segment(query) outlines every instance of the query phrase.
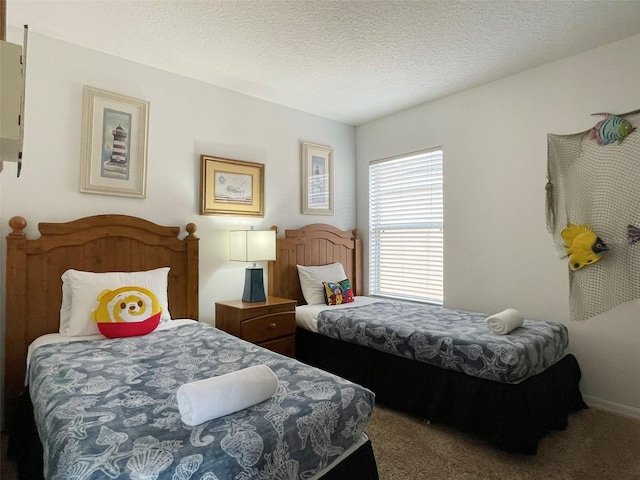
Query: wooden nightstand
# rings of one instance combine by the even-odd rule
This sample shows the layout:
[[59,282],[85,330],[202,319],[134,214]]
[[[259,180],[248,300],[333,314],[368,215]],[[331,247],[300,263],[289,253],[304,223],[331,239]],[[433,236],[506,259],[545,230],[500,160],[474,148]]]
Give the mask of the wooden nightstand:
[[265,302],[249,303],[238,300],[219,302],[215,303],[216,321],[216,327],[243,339],[288,356],[295,357],[295,331],[296,327],[295,312],[296,300],[268,296]]

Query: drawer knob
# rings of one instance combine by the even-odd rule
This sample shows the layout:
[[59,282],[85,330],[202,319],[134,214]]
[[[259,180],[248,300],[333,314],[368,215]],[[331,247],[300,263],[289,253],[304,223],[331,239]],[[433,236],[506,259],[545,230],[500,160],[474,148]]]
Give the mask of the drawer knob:
[[270,323],[268,327],[271,330],[275,330],[277,328],[277,324],[275,323]]

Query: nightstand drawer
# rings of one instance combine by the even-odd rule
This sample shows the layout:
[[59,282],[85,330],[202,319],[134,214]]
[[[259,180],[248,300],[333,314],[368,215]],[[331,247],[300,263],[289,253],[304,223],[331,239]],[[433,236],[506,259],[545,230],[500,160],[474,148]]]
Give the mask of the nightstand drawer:
[[286,337],[261,343],[259,345],[273,351],[290,357],[295,358],[295,336],[291,335]]
[[240,337],[253,343],[257,343],[285,336],[294,334],[295,330],[295,312],[282,312],[256,317],[242,322],[240,328]]
[[239,300],[233,300],[222,302],[216,302],[216,327],[250,342],[258,344],[266,348],[288,356],[295,357],[295,332],[296,328],[295,317],[296,300],[268,296],[265,302],[250,303]]

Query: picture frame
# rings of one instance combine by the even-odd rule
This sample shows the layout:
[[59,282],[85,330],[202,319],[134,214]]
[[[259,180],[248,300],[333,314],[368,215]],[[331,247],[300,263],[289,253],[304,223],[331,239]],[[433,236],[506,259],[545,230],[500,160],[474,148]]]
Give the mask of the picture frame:
[[200,184],[201,194],[201,200],[200,215],[230,215],[264,217],[264,164],[205,155],[201,155],[201,180]]
[[83,101],[82,145],[81,158],[81,192],[142,198],[146,198],[146,185],[149,101],[139,99],[84,85]]
[[333,148],[331,147],[308,142],[302,142],[302,214],[327,215],[333,215]]

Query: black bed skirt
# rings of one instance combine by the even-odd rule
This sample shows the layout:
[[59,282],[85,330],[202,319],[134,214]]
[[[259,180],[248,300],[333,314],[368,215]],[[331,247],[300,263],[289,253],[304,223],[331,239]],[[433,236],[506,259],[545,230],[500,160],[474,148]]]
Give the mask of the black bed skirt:
[[298,328],[296,335],[296,359],[339,375],[369,388],[376,394],[376,403],[478,435],[500,449],[517,453],[536,454],[538,442],[548,431],[566,429],[568,413],[587,408],[579,389],[581,374],[577,361],[573,355],[567,355],[547,370],[518,384],[505,384],[466,375],[335,339]]
[[28,391],[24,391],[18,398],[13,407],[13,411],[9,412],[6,418],[9,419],[8,428],[9,433],[8,454],[9,458],[15,460],[18,468],[18,479],[23,480],[31,479],[40,480],[43,478],[43,450],[36,427],[31,402]]
[[[9,425],[9,437],[8,456],[16,461],[20,480],[43,480],[43,449],[37,431],[34,419],[32,405],[27,391],[21,395],[14,411],[7,417],[12,419]],[[323,476],[321,480],[378,480],[378,472],[371,441],[367,441]]]

